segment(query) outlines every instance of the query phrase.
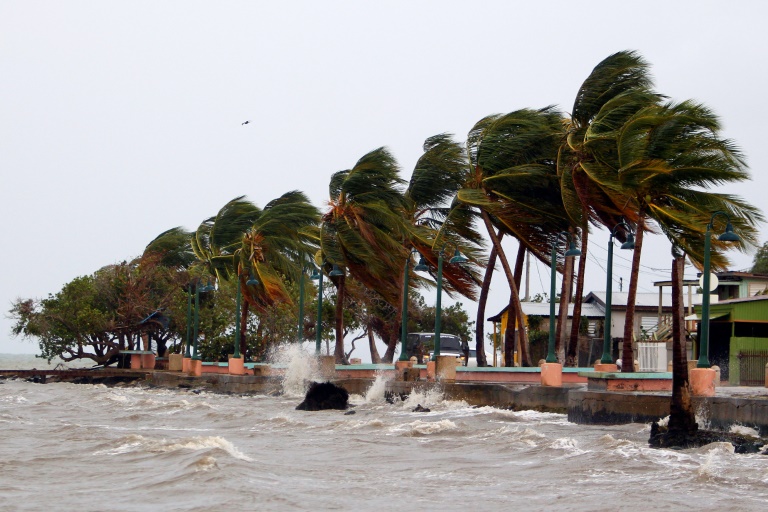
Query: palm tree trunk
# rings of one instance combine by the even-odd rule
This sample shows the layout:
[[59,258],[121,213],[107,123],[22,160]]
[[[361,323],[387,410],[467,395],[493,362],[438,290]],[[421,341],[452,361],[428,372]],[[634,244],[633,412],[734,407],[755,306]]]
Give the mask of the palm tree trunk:
[[345,276],[340,276],[338,279],[337,292],[337,299],[335,313],[335,321],[336,341],[334,354],[336,362],[336,364],[344,364],[345,359],[344,346],[343,317],[343,309],[345,290]]
[[626,312],[624,331],[624,338],[622,348],[622,372],[634,372],[633,336],[634,332],[635,301],[638,283],[640,260],[641,255],[644,229],[645,207],[641,206],[638,212],[638,218],[635,239],[635,244],[627,299]]
[[684,270],[684,255],[674,256],[672,269],[673,345],[673,372],[672,395],[670,406],[670,416],[668,427],[670,434],[689,435],[697,431],[689,384],[687,359],[685,347],[686,340],[684,330],[683,278]]
[[[478,300],[475,337],[476,337],[476,357],[478,366],[483,367],[487,366],[487,358],[484,349],[484,331],[485,313],[488,294],[497,257],[497,251],[494,245],[491,250]],[[501,240],[503,236],[503,232],[498,232],[497,237]]]
[[369,348],[371,356],[371,360],[373,364],[378,364],[382,362],[381,358],[379,355],[377,348],[375,344],[374,335],[372,327],[370,324],[367,328],[367,333],[369,345]]
[[[505,353],[505,366],[510,367],[514,366],[514,353],[516,346],[517,337],[515,333],[515,322],[508,322],[504,340],[505,340],[504,355]],[[514,272],[514,278],[518,291],[521,283],[523,266],[525,261],[525,249],[521,243],[519,246]],[[514,298],[510,295],[510,301],[508,307],[508,318],[517,318],[516,307],[514,303]]]
[[573,257],[565,258],[563,272],[563,276],[560,299],[559,308],[558,319],[556,327],[556,345],[555,349],[558,361],[565,362],[565,340],[568,332],[567,325],[568,315],[573,277]]
[[573,312],[571,333],[566,356],[566,366],[573,367],[578,366],[578,348],[581,319],[582,303],[584,287],[584,279],[586,263],[586,258],[588,246],[588,229],[581,229],[581,255],[579,258],[579,264],[577,278]]
[[[523,366],[531,366],[530,356],[528,348],[529,344],[527,335],[525,331],[525,325],[520,302],[519,295],[512,271],[507,260],[499,239],[487,212],[483,211],[481,213],[485,225],[493,244],[496,249],[510,287],[512,298],[516,311],[516,317],[518,324],[518,332],[520,341],[521,355],[521,359]],[[507,321],[514,321],[514,319],[510,319]]]

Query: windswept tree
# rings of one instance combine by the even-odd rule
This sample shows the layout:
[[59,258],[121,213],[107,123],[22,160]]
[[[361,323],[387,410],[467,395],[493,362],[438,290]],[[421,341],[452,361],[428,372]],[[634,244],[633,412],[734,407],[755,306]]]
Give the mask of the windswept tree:
[[[561,114],[551,106],[539,110],[523,109],[503,115],[488,116],[477,123],[469,133],[467,147],[472,174],[465,187],[457,192],[456,199],[462,206],[476,209],[480,216],[504,270],[510,289],[510,324],[512,328],[517,325],[523,364],[530,366],[531,362],[519,294],[519,285],[522,274],[522,256],[526,249],[543,261],[548,262],[552,244],[569,224],[565,216],[558,191],[555,165],[562,134]],[[512,235],[519,242],[519,254],[513,272],[500,241],[500,233]]]
[[615,132],[637,111],[662,98],[651,90],[653,83],[649,71],[649,65],[637,52],[623,51],[610,55],[594,68],[578,90],[571,113],[565,127],[567,136],[559,148],[557,166],[563,204],[572,223],[580,231],[582,255],[579,260],[572,327],[565,364],[575,364],[583,292],[590,225],[605,226],[610,231],[622,220],[637,222],[636,205],[619,185],[616,173],[618,153]]
[[[463,146],[454,141],[450,134],[440,134],[427,139],[423,146],[424,152],[417,162],[405,193],[406,205],[405,216],[407,237],[402,243],[409,252],[414,249],[436,269],[440,250],[458,250],[469,260],[463,264],[451,264],[449,258],[445,258],[443,269],[443,289],[451,296],[457,293],[474,301],[480,278],[480,268],[488,265],[483,254],[484,239],[476,228],[477,214],[472,208],[455,202],[456,193],[473,178]],[[482,336],[477,346],[478,362],[484,366],[486,361]],[[426,280],[413,273],[409,280],[413,288],[426,285]],[[478,315],[483,315],[485,299],[479,305]],[[389,343],[387,354],[394,353],[394,343]],[[401,293],[409,293],[408,289]]]
[[[329,207],[323,215],[320,230],[320,248],[319,263],[329,271],[334,265],[340,270],[345,270],[365,286],[375,291],[391,304],[397,303],[401,286],[392,277],[401,275],[406,255],[402,242],[405,237],[403,218],[404,202],[401,187],[404,183],[399,174],[399,168],[394,158],[386,148],[379,148],[366,154],[350,169],[337,172],[332,175],[329,188]],[[343,314],[346,275],[330,277],[337,289],[336,342],[334,353],[338,363],[344,362]]]
[[685,251],[693,261],[703,261],[702,244],[691,244],[691,240],[699,240],[713,211],[721,210],[731,215],[732,222],[742,235],[742,248],[755,242],[755,225],[762,217],[759,210],[736,197],[709,191],[723,185],[746,180],[750,177],[743,157],[734,143],[719,136],[720,124],[716,116],[704,106],[690,101],[678,103],[653,104],[643,108],[625,122],[617,133],[618,163],[617,175],[623,192],[637,207],[637,227],[625,327],[622,363],[623,370],[631,371],[633,367],[632,338],[633,333],[634,301],[644,233],[650,220],[664,232],[673,244]]

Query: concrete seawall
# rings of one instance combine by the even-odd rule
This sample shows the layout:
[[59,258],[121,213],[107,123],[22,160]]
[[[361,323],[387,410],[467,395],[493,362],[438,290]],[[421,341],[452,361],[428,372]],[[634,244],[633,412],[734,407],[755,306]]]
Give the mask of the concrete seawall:
[[[395,395],[409,395],[413,390],[441,389],[446,399],[466,401],[469,405],[498,407],[516,410],[533,410],[566,414],[570,422],[581,424],[606,424],[647,423],[669,415],[670,393],[616,392],[587,390],[584,384],[571,384],[560,387],[547,387],[535,385],[483,382],[473,383],[439,383],[422,381],[406,382],[393,380],[387,383],[386,390]],[[719,396],[694,398],[697,415],[705,424],[701,427],[727,430],[733,425],[743,425],[758,430],[761,435],[768,435],[768,396],[763,388],[718,388]],[[281,394],[281,378],[277,376],[206,374],[198,378],[174,372],[156,371],[147,376],[149,382],[160,387],[205,388],[215,392],[253,394]],[[340,378],[332,381],[353,394],[364,395],[373,383],[373,378]]]

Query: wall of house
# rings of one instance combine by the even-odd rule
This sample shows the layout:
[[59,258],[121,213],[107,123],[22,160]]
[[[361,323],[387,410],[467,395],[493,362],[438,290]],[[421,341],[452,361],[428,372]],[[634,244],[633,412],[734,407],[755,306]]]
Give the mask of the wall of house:
[[740,372],[738,355],[740,351],[753,350],[763,350],[768,351],[768,338],[738,337],[731,337],[730,342],[729,367],[729,384],[738,386],[740,382]]

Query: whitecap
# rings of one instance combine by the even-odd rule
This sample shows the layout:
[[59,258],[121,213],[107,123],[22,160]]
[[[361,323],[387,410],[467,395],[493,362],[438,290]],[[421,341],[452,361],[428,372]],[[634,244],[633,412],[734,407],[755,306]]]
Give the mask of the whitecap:
[[752,428],[742,425],[732,425],[730,429],[730,433],[741,435],[754,437],[758,438],[760,437],[759,433],[756,429]]
[[211,456],[205,456],[192,463],[188,467],[193,469],[197,472],[202,471],[216,470],[220,469],[215,458]]
[[393,427],[391,431],[409,436],[424,436],[437,434],[451,431],[455,431],[459,428],[455,423],[446,419],[433,422],[427,422],[419,420],[409,423]]

